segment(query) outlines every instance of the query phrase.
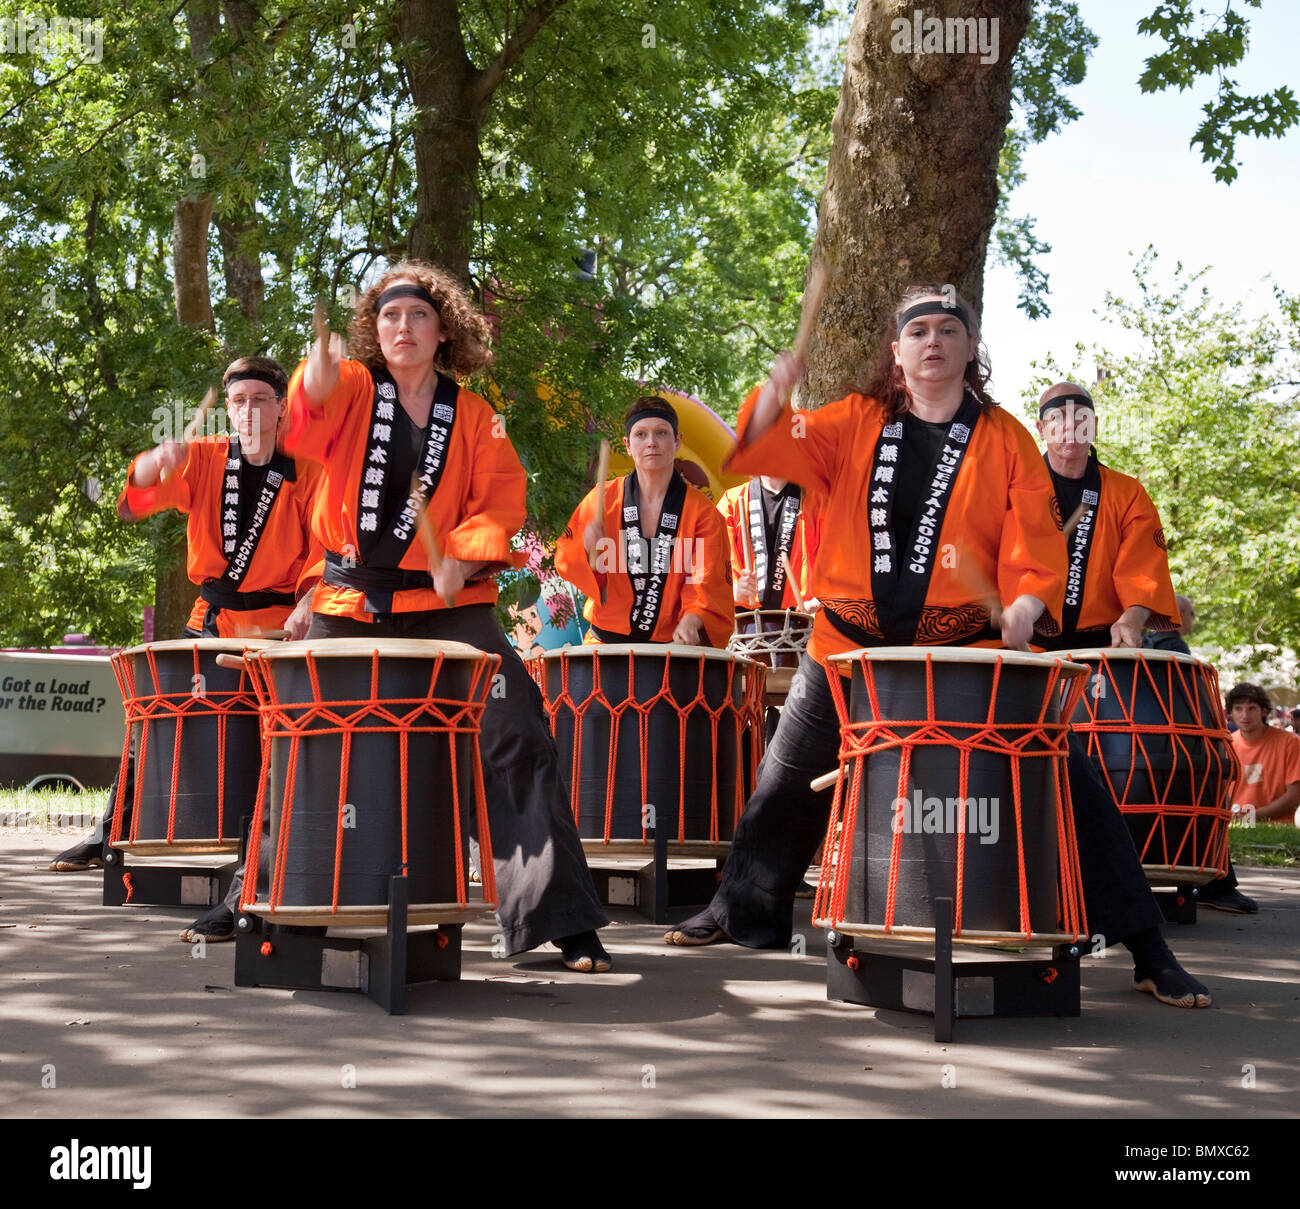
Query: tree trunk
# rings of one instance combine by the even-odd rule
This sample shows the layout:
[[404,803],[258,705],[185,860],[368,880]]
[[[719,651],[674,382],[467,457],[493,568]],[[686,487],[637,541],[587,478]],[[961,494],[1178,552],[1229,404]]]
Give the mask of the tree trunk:
[[482,113],[474,88],[479,74],[466,53],[456,0],[404,0],[398,22],[400,41],[394,48],[404,61],[410,94],[417,113],[414,153],[417,174],[416,211],[407,250],[412,257],[434,261],[468,284],[470,244],[477,201],[478,146]]
[[[179,199],[175,205],[173,227],[173,271],[176,314],[178,323],[215,329],[208,274],[208,245],[214,198],[212,192],[201,192]],[[169,553],[176,559],[169,569],[160,574],[155,583],[154,633],[157,641],[179,637],[189,615],[196,592],[186,573],[185,542],[181,540]],[[219,29],[219,15],[214,0],[194,0],[187,8],[186,18],[190,37],[191,56],[197,64],[206,59],[211,41]]]
[[173,264],[175,305],[178,322],[184,325],[202,326],[211,330],[215,328],[208,278],[208,231],[213,208],[213,194],[206,194],[179,199],[175,206],[173,229]]
[[[227,293],[237,301],[242,315],[248,320],[255,332],[260,327],[260,310],[265,288],[260,263],[259,247],[260,225],[256,215],[240,218],[218,215],[216,221],[220,242]],[[232,357],[242,351],[248,355],[253,349],[231,351]]]
[[[930,282],[952,285],[980,311],[986,250],[998,201],[997,166],[1010,113],[1012,61],[1028,22],[1032,0],[932,0],[923,7],[908,0],[859,0],[848,42],[846,69],[833,129],[833,139],[812,262],[826,265],[828,288],[810,346],[807,374],[797,395],[804,406],[818,406],[864,384],[874,367],[882,334],[891,326],[892,308],[908,285]],[[922,35],[919,51],[912,48],[916,11],[926,19],[978,18],[984,26],[962,26],[963,32],[983,30],[987,47],[996,32],[996,54],[955,53],[958,44],[950,38],[939,48]]]
[[[249,323],[255,338],[260,326],[260,311],[265,288],[260,262],[261,228],[256,211],[250,206],[240,205],[235,209],[227,198],[217,209],[215,219],[220,243],[227,294],[237,301],[241,314]],[[225,0],[223,7],[228,31],[242,41],[255,36],[259,15],[258,5],[247,0]],[[236,142],[242,149],[242,161],[238,166],[239,173],[250,174],[255,170],[262,150],[259,144],[244,146]],[[246,53],[232,54],[231,72],[243,76],[258,69],[250,66]],[[257,350],[250,348],[233,348],[227,343],[228,356],[249,355]]]

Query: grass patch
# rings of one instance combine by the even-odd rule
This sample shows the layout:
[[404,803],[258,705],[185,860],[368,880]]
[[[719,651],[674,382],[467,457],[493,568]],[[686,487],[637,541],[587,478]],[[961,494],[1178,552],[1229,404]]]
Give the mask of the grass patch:
[[1229,833],[1231,856],[1235,864],[1281,867],[1292,867],[1300,864],[1300,828],[1289,824],[1261,823],[1252,827],[1230,826]]
[[91,827],[106,808],[109,793],[108,789],[90,790],[81,793],[59,789],[20,789],[0,790],[0,825],[23,827],[27,829],[57,829],[61,827]]

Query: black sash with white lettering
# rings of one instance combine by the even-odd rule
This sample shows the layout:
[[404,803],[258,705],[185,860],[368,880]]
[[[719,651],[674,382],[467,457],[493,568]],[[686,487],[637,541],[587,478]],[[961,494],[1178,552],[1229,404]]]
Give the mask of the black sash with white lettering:
[[679,472],[674,472],[664,499],[655,536],[648,544],[641,534],[639,513],[639,494],[636,471],[624,479],[623,502],[623,546],[626,553],[626,564],[633,591],[633,604],[630,614],[630,636],[633,641],[649,642],[656,627],[686,495],[686,482]]
[[[868,517],[872,556],[871,573],[872,595],[888,645],[910,645],[914,640],[938,554],[938,540],[955,481],[968,447],[970,435],[981,413],[980,402],[968,392],[953,418],[935,462],[924,470],[930,483],[904,544],[900,550],[891,528],[896,479],[903,453],[903,420],[885,426],[874,452]],[[908,467],[913,474],[920,467]]]
[[1095,451],[1090,452],[1083,479],[1082,505],[1083,510],[1069,542],[1065,599],[1062,611],[1062,634],[1069,635],[1076,631],[1083,602],[1087,569],[1093,537],[1095,533],[1101,486],[1100,467]]
[[263,484],[247,528],[241,537],[239,533],[241,452],[237,437],[231,436],[229,442],[223,487],[221,517],[222,551],[227,560],[226,570],[214,583],[228,591],[236,591],[245,576],[260,542],[277,496],[285,480],[293,481],[295,477],[294,463],[277,449],[269,461]]
[[759,607],[765,609],[780,609],[783,605],[786,575],[782,554],[789,558],[792,552],[797,521],[802,501],[801,489],[788,489],[779,507],[775,551],[769,551],[767,544],[767,531],[763,495],[764,489],[758,477],[750,481],[747,496],[747,513],[754,572],[761,586]]
[[398,397],[394,381],[385,370],[372,371],[375,387],[358,508],[357,548],[361,562],[378,567],[398,567],[415,536],[415,520],[437,489],[446,465],[447,451],[456,416],[458,389],[455,380],[439,373],[418,471],[418,489],[412,489],[396,520],[389,527],[381,515],[391,460]]

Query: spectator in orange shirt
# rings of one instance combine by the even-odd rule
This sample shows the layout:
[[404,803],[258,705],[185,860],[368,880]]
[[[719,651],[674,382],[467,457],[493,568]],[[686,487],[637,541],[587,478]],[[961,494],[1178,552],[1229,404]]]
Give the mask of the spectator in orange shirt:
[[1237,729],[1232,735],[1232,742],[1242,765],[1242,776],[1232,790],[1233,811],[1259,822],[1295,823],[1295,811],[1300,804],[1300,737],[1268,722],[1272,706],[1267,693],[1257,685],[1241,682],[1227,694],[1226,709]]

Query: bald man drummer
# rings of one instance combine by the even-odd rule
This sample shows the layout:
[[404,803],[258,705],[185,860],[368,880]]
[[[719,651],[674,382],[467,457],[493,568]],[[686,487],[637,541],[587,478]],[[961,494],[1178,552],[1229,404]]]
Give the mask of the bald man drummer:
[[1141,646],[1143,627],[1158,632],[1177,632],[1180,620],[1169,571],[1164,534],[1156,507],[1138,480],[1113,470],[1099,462],[1094,444],[1097,426],[1095,404],[1085,388],[1063,381],[1045,391],[1040,400],[1037,428],[1046,446],[1045,460],[1055,489],[1057,508],[1067,530],[1068,564],[1065,601],[1058,634],[1035,633],[1034,644],[1050,650]]
[[[1173,593],[1163,530],[1156,507],[1139,481],[1100,464],[1093,444],[1097,429],[1095,405],[1087,391],[1073,382],[1060,382],[1041,395],[1038,430],[1046,446],[1045,458],[1055,488],[1058,508],[1067,525],[1068,571],[1060,634],[1035,634],[1034,643],[1050,650],[1145,646],[1167,649],[1177,640],[1183,653],[1189,650],[1180,635],[1192,622],[1191,602]],[[1201,888],[1197,897],[1204,905],[1239,913],[1256,913],[1258,905],[1238,890],[1236,875],[1230,861],[1227,875]],[[1143,628],[1150,631],[1155,640],[1144,643]]]

